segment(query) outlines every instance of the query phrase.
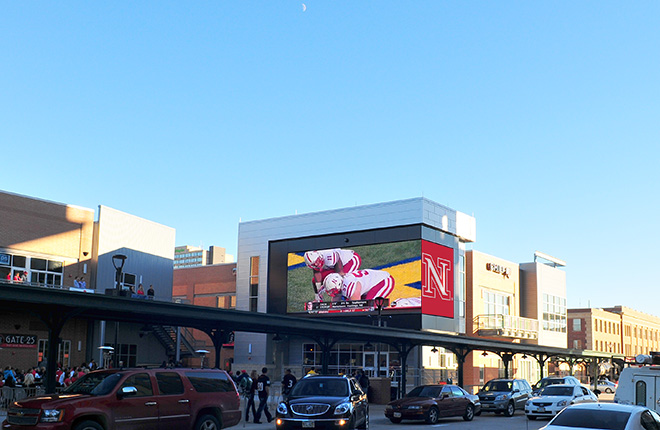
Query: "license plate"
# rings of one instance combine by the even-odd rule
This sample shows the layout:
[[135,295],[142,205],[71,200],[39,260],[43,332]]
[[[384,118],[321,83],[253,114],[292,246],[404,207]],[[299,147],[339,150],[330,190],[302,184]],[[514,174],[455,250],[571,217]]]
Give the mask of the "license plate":
[[315,421],[302,421],[302,428],[314,428],[315,426]]
[[537,407],[537,412],[545,412],[545,408],[543,407],[539,407],[538,409]]
[[399,412],[394,412],[393,414],[394,418],[399,418],[401,417],[401,413]]

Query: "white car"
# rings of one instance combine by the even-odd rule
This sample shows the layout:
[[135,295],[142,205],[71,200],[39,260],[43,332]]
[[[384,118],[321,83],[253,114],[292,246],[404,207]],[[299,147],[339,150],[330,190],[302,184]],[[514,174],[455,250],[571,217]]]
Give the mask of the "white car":
[[550,418],[555,416],[565,408],[570,405],[582,403],[593,403],[598,401],[597,396],[587,388],[580,386],[564,384],[548,385],[540,391],[539,396],[530,398],[525,405],[525,413],[528,419],[534,420],[538,417],[545,417]]
[[645,407],[607,403],[590,403],[570,406],[564,410],[540,430],[617,430],[656,430],[660,428],[660,416],[656,412]]
[[607,380],[601,380],[597,382],[597,390],[598,390],[605,393],[613,393],[615,392],[617,388],[617,384],[611,381]]

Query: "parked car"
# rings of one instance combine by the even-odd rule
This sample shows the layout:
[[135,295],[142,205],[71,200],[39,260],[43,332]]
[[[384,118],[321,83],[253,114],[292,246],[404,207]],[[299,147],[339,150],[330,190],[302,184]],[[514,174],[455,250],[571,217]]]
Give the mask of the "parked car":
[[610,394],[615,392],[617,388],[617,383],[607,380],[599,380],[597,383],[598,392],[599,391],[606,393],[610,393]]
[[565,408],[573,404],[598,402],[598,398],[592,391],[585,387],[565,384],[555,384],[544,387],[537,397],[533,397],[527,400],[525,407],[525,413],[528,419],[534,420],[538,417],[545,417],[550,418],[555,416]]
[[482,411],[489,411],[497,414],[502,413],[508,417],[513,416],[516,410],[524,410],[526,402],[531,395],[532,389],[529,383],[523,379],[494,379],[487,382],[478,393],[482,408]]
[[540,430],[563,430],[567,429],[576,430],[655,430],[660,428],[660,416],[654,411],[645,407],[639,406],[608,403],[587,403],[567,407]]
[[543,378],[536,383],[533,387],[533,395],[536,396],[541,390],[547,386],[551,385],[560,384],[565,384],[579,386],[581,385],[580,381],[576,378],[572,376],[565,376],[563,377],[553,376]]
[[436,424],[441,417],[447,417],[462,416],[464,420],[471,421],[474,416],[481,413],[481,406],[478,396],[470,394],[457,385],[424,385],[413,388],[404,398],[390,402],[386,407],[385,416],[394,424],[400,423],[403,419],[418,420],[423,420],[431,424]]
[[240,400],[234,383],[226,371],[210,369],[177,369],[112,369],[90,372],[79,379],[60,394],[29,398],[15,402],[7,411],[7,418],[2,426],[2,430],[27,430],[32,428],[58,430],[70,429],[75,430],[139,429],[144,430],[178,430],[182,429],[207,430],[219,429],[236,425],[241,419]]
[[369,428],[369,406],[366,393],[355,379],[347,376],[326,376],[318,375],[304,377],[294,386],[287,399],[279,403],[276,410],[276,426],[277,430],[288,429],[325,428],[323,429],[350,429],[354,428],[365,429]]

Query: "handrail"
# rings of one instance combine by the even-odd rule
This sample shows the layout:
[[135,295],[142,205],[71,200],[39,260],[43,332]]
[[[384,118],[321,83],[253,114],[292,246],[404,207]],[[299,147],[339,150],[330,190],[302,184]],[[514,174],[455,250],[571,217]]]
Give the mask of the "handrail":
[[486,330],[499,329],[538,333],[539,328],[539,324],[538,320],[519,316],[500,314],[484,314],[475,317],[476,328],[479,330]]

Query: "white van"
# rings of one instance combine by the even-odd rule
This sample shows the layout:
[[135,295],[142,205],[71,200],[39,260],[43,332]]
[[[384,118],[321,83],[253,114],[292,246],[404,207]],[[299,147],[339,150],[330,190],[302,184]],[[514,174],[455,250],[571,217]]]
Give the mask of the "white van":
[[614,403],[645,406],[660,413],[660,365],[650,363],[657,363],[659,357],[652,357],[648,355],[638,355],[635,360],[642,367],[628,367],[622,370],[619,378],[618,385],[614,398]]

